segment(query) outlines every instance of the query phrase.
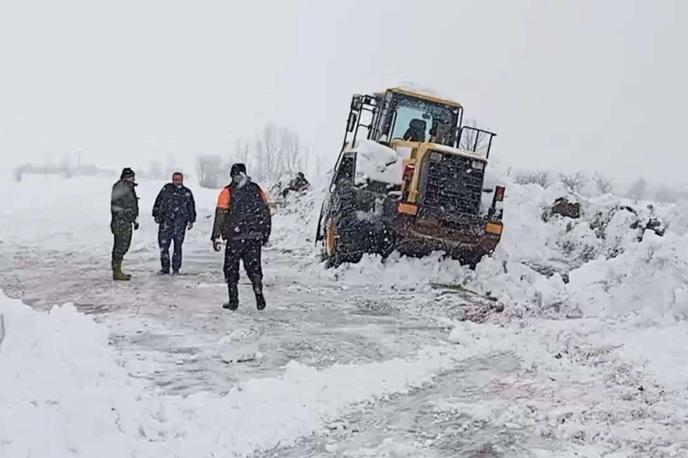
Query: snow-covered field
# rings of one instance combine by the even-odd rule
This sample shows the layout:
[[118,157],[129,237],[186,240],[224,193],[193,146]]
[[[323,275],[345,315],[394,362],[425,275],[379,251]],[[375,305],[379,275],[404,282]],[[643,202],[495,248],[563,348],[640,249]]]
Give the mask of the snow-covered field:
[[[114,284],[110,279],[109,182],[98,179],[57,180],[36,178],[20,184],[3,181],[0,190],[6,202],[0,210],[0,301],[5,336],[0,345],[0,457],[95,457],[328,456],[361,457],[533,456],[688,456],[688,286],[688,206],[629,202],[613,196],[580,196],[583,215],[578,221],[556,217],[544,221],[543,212],[563,191],[557,187],[519,186],[503,176],[508,188],[505,209],[506,234],[497,252],[473,272],[437,255],[418,260],[393,256],[384,263],[372,256],[355,265],[325,271],[311,243],[321,194],[316,192],[277,211],[271,245],[265,252],[267,311],[256,312],[248,284],[241,284],[241,310],[231,314],[219,308],[226,295],[221,273],[222,258],[210,249],[209,234],[216,192],[194,187],[200,220],[185,242],[185,275],[175,278],[157,276],[157,233],[149,211],[161,183],[141,182],[142,225],[124,265],[135,277],[129,284]],[[653,217],[663,222],[664,236],[641,229]]]

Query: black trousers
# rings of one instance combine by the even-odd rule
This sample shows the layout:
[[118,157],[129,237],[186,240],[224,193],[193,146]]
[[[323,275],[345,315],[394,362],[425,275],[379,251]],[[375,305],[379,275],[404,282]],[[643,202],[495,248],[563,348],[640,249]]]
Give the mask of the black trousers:
[[229,240],[226,245],[224,264],[224,271],[225,279],[228,284],[238,284],[239,278],[239,262],[242,261],[247,275],[252,283],[258,280],[262,280],[262,263],[261,259],[262,245],[261,240],[246,239],[241,240]]
[[183,221],[175,221],[173,222],[164,222],[160,224],[159,229],[158,239],[161,257],[160,256],[162,270],[169,271],[170,267],[170,259],[169,250],[172,243],[174,243],[172,261],[172,270],[180,270],[182,261],[182,247],[185,238],[187,222]]

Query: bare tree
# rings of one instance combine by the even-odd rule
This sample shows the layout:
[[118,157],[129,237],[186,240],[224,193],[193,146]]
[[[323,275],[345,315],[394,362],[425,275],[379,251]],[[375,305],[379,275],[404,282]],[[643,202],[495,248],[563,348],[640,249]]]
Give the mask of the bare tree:
[[573,194],[581,192],[583,188],[587,181],[587,178],[583,172],[580,171],[570,175],[564,174],[560,174],[560,180],[565,187],[568,193]]
[[268,125],[263,130],[256,143],[256,147],[253,158],[254,162],[253,168],[257,177],[263,180],[270,181],[278,180],[283,174],[301,171],[306,165],[307,155],[307,151],[303,146],[298,135],[285,128],[280,128],[273,125]]
[[297,134],[289,132],[285,129],[283,132],[284,151],[281,158],[281,173],[291,173],[301,171],[305,165],[306,155]]
[[546,188],[551,184],[551,180],[550,175],[547,171],[542,170],[536,171],[521,173],[516,174],[514,179],[517,184],[525,185],[530,184],[535,184],[539,185],[544,188]]
[[283,130],[273,125],[266,125],[256,143],[255,157],[256,163],[255,169],[257,176],[264,180],[274,180],[278,178],[281,172],[280,158],[283,152],[284,146],[284,137]]
[[593,178],[593,182],[599,192],[603,194],[610,194],[613,190],[613,185],[610,179],[599,173],[596,173]]
[[249,144],[244,139],[240,139],[236,141],[235,146],[234,156],[233,157],[235,162],[245,163],[249,168],[250,156],[251,156],[250,151]]

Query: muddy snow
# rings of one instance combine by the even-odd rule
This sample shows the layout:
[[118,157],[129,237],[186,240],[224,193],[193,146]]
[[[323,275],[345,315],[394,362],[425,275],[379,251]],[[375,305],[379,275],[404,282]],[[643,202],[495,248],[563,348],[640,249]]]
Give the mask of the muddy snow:
[[[240,286],[241,309],[231,314],[219,307],[227,295],[221,273],[222,257],[211,249],[209,234],[216,191],[194,188],[200,220],[186,238],[183,276],[158,277],[157,231],[149,212],[161,183],[141,182],[141,226],[124,266],[135,277],[130,283],[114,284],[110,278],[109,194],[112,183],[99,179],[34,179],[18,184],[5,181],[0,185],[8,203],[0,211],[0,306],[5,332],[0,348],[0,457],[83,457],[340,456],[344,457],[555,456],[685,456],[688,452],[688,326],[685,320],[688,309],[688,224],[680,207],[625,201],[613,196],[581,196],[582,219],[542,218],[546,208],[563,190],[517,185],[504,176],[508,188],[505,206],[506,237],[493,257],[480,263],[475,273],[437,255],[422,259],[366,257],[358,264],[327,271],[320,263],[312,241],[322,193],[317,191],[277,209],[271,243],[264,253],[268,310],[258,313],[245,278]],[[659,219],[666,230],[662,236],[645,229],[651,219]]]

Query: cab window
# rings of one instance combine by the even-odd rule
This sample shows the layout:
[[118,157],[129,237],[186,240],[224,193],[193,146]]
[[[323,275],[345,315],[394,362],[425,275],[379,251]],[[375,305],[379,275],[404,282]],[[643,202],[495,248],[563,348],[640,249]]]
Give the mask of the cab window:
[[432,103],[419,99],[408,97],[400,97],[392,102],[392,114],[389,119],[392,140],[398,139],[416,142],[430,142],[452,146],[455,142],[455,136],[458,114],[449,107],[444,105]]

